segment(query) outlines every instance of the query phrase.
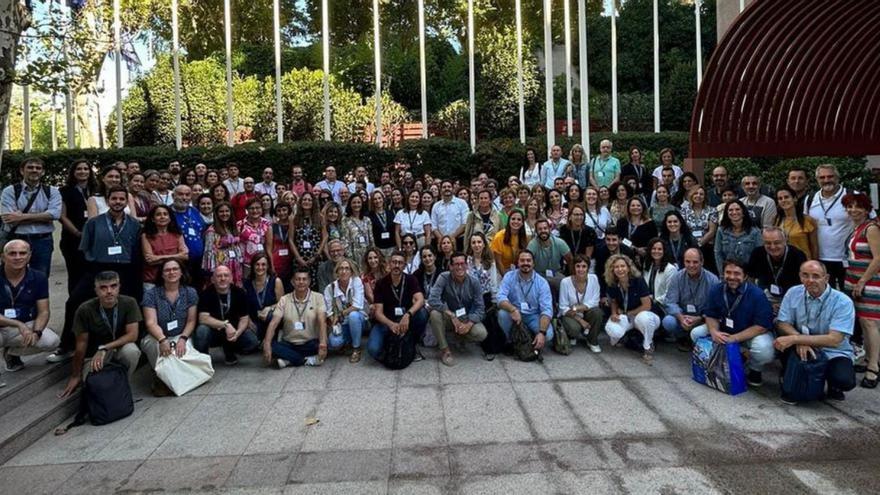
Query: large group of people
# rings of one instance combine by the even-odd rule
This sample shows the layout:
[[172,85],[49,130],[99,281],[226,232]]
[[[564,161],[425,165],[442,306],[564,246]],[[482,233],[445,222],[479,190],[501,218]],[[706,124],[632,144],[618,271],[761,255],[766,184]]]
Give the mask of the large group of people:
[[[436,346],[441,363],[454,367],[453,344],[480,343],[487,361],[508,350],[513,329],[529,331],[536,355],[563,338],[599,354],[603,340],[637,350],[647,366],[653,364],[655,346],[667,344],[689,352],[697,338],[709,337],[717,344],[739,342],[747,357],[749,385],[761,386],[763,367],[779,358],[783,365],[824,354],[830,359],[826,397],[839,400],[857,384],[856,373],[864,373],[860,386],[874,389],[880,372],[880,230],[868,195],[843,188],[836,167],[822,164],[814,171],[793,168],[775,194],[752,174],[733,182],[724,166],[711,171],[711,185],[676,165],[673,150],[660,150],[661,163],[652,169],[642,163],[642,150],[632,147],[626,166],[612,155],[612,142],[603,139],[597,156],[587,162],[583,146],[574,145],[565,159],[561,146],[553,146],[544,164],[530,148],[518,173],[500,182],[484,173],[464,180],[417,175],[400,163],[372,178],[361,165],[341,179],[333,165],[312,185],[300,165],[292,165],[290,183],[275,182],[274,170],[265,167],[258,179],[242,176],[235,162],[214,171],[201,163],[185,169],[176,161],[163,170],[141,170],[138,162],[118,162],[98,171],[86,159],[72,163],[63,187],[44,184],[44,162],[32,157],[20,165],[21,181],[3,189],[0,204],[3,238],[0,337],[7,372],[23,368],[22,354],[49,352],[51,363],[73,358],[73,373],[63,394],[70,395],[87,375],[112,360],[125,364],[132,374],[143,352],[152,367],[160,356],[187,353],[187,342],[200,353],[221,347],[226,365],[236,365],[240,354],[261,353],[269,367],[317,366],[339,354],[358,364],[365,355],[381,361],[387,339],[409,335],[422,346]],[[60,249],[67,268],[68,295],[62,329],[49,329],[48,281],[56,220],[61,223]],[[810,191],[809,174],[814,173],[818,190]],[[168,392],[154,379],[156,395]]]

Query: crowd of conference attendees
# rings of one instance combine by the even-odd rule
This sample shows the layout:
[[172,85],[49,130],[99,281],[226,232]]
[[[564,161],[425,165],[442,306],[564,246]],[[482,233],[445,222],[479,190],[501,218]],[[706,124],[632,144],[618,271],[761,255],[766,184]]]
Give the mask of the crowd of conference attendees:
[[[98,170],[87,160],[72,162],[62,187],[44,183],[44,163],[35,157],[20,164],[21,182],[3,188],[0,204],[4,240],[0,298],[0,340],[8,373],[23,368],[22,355],[50,352],[50,363],[73,358],[73,371],[63,395],[73,394],[85,376],[112,360],[134,372],[143,353],[152,367],[160,356],[222,348],[225,365],[236,365],[240,354],[261,353],[267,366],[317,366],[329,359],[380,359],[387,336],[413,332],[421,346],[436,347],[443,365],[457,365],[453,350],[472,342],[488,361],[505,352],[514,325],[531,331],[536,354],[553,346],[556,332],[565,332],[571,343],[598,354],[604,345],[626,345],[651,366],[657,344],[689,352],[695,339],[709,335],[716,343],[738,342],[746,353],[749,385],[761,386],[763,368],[775,360],[828,358],[827,397],[839,400],[858,383],[869,389],[877,386],[880,348],[880,235],[869,196],[843,187],[834,165],[789,170],[786,184],[773,192],[755,176],[731,177],[723,166],[713,169],[709,184],[679,166],[671,149],[660,150],[661,164],[642,164],[642,151],[633,146],[626,166],[612,155],[612,142],[605,140],[590,161],[579,144],[566,152],[554,145],[544,164],[528,149],[518,176],[492,177],[484,172],[468,181],[415,175],[402,163],[371,177],[362,165],[343,171],[327,165],[321,177],[304,177],[303,168],[293,163],[289,180],[275,182],[275,170],[263,168],[261,177],[242,177],[235,162],[213,170],[200,163],[187,168],[174,161],[165,170],[142,170],[137,162],[118,162]],[[67,268],[67,299],[62,329],[49,329],[49,277],[56,221],[61,223],[60,250]],[[155,379],[152,392],[162,396],[168,389]]]

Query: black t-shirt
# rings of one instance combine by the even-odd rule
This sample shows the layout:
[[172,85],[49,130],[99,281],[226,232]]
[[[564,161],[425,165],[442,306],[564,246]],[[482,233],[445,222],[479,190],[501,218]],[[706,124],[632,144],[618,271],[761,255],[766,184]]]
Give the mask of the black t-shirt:
[[644,166],[640,166],[637,171],[636,166],[631,163],[622,167],[620,176],[622,179],[628,176],[636,177],[640,189],[635,193],[640,194],[649,199],[653,191],[653,174]]
[[587,248],[596,246],[597,237],[594,229],[584,225],[580,231],[572,231],[567,224],[559,227],[559,236],[568,246],[573,256],[580,254],[584,254]]
[[782,297],[789,288],[800,284],[799,271],[801,265],[807,260],[805,254],[795,247],[789,245],[787,253],[784,258],[784,262],[781,267],[776,262],[771,269],[766,250],[762,245],[753,250],[746,269],[747,275],[756,281],[756,285],[765,290],[770,290],[771,284],[778,285],[782,292],[776,296]]
[[373,237],[375,245],[380,249],[388,249],[395,246],[394,232],[394,213],[390,210],[386,209],[384,213],[384,224],[379,214],[375,212],[371,212],[369,216],[371,220]]
[[412,275],[402,274],[401,286],[396,287],[392,287],[391,275],[386,276],[377,281],[374,291],[374,296],[375,302],[383,304],[383,314],[390,320],[396,322],[401,319],[402,314],[395,314],[395,308],[401,307],[404,313],[413,305],[413,296],[417,293],[423,293],[421,286],[417,278]]
[[633,310],[641,305],[641,298],[651,295],[650,291],[647,286],[643,278],[630,279],[629,289],[626,294],[628,302],[624,303],[624,294],[618,286],[608,287],[607,291],[608,297],[616,301],[618,305],[621,314]]
[[[66,208],[67,217],[78,230],[82,231],[87,219],[86,217],[87,205],[86,199],[81,190],[76,185],[66,186],[59,189],[63,204]],[[61,244],[67,247],[74,249],[78,248],[80,238],[75,236],[67,231],[66,229],[62,229],[61,240]]]
[[629,239],[635,247],[641,248],[646,247],[648,242],[653,238],[658,236],[658,231],[655,223],[649,219],[644,223],[630,230],[630,224],[627,218],[621,218],[617,223],[617,231],[622,243],[624,238]]
[[[596,249],[594,253],[595,263],[595,273],[599,281],[601,296],[606,296],[605,270],[605,266],[608,260],[612,255],[607,246],[603,244]],[[617,254],[622,254],[634,260],[634,251],[620,243]]]
[[247,296],[244,290],[236,286],[231,286],[228,294],[222,296],[218,294],[214,286],[210,286],[199,296],[198,313],[209,313],[211,317],[221,320],[227,320],[236,327],[240,318],[248,315],[247,304]]

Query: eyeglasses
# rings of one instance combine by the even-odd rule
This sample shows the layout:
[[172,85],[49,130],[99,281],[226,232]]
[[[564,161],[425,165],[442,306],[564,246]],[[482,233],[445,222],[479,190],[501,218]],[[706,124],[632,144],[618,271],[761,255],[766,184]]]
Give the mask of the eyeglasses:
[[412,241],[405,241],[401,243],[404,245],[412,245],[416,244]]

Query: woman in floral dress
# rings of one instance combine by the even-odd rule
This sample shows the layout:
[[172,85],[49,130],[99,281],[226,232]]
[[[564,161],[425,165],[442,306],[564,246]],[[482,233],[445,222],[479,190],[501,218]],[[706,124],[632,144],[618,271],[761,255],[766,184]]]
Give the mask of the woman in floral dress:
[[352,195],[348,202],[345,216],[342,223],[342,229],[345,246],[346,256],[352,260],[362,260],[364,255],[369,247],[373,246],[373,232],[371,219],[366,213],[363,199],[358,195]]
[[323,229],[321,217],[314,195],[310,192],[304,192],[300,198],[298,207],[292,223],[293,233],[290,244],[294,259],[298,266],[310,270],[312,289],[317,291],[317,272],[324,241],[322,234]]
[[227,202],[221,202],[214,208],[213,223],[207,229],[205,233],[205,248],[202,267],[210,276],[217,266],[225,266],[229,268],[232,274],[234,284],[241,287],[243,280],[241,260],[242,260],[242,252],[231,205]]
[[270,221],[263,216],[263,207],[260,198],[253,198],[246,203],[246,217],[237,223],[240,241],[242,245],[243,257],[243,273],[245,277],[249,276],[251,264],[251,259],[256,253],[270,251],[273,244],[273,235]]

